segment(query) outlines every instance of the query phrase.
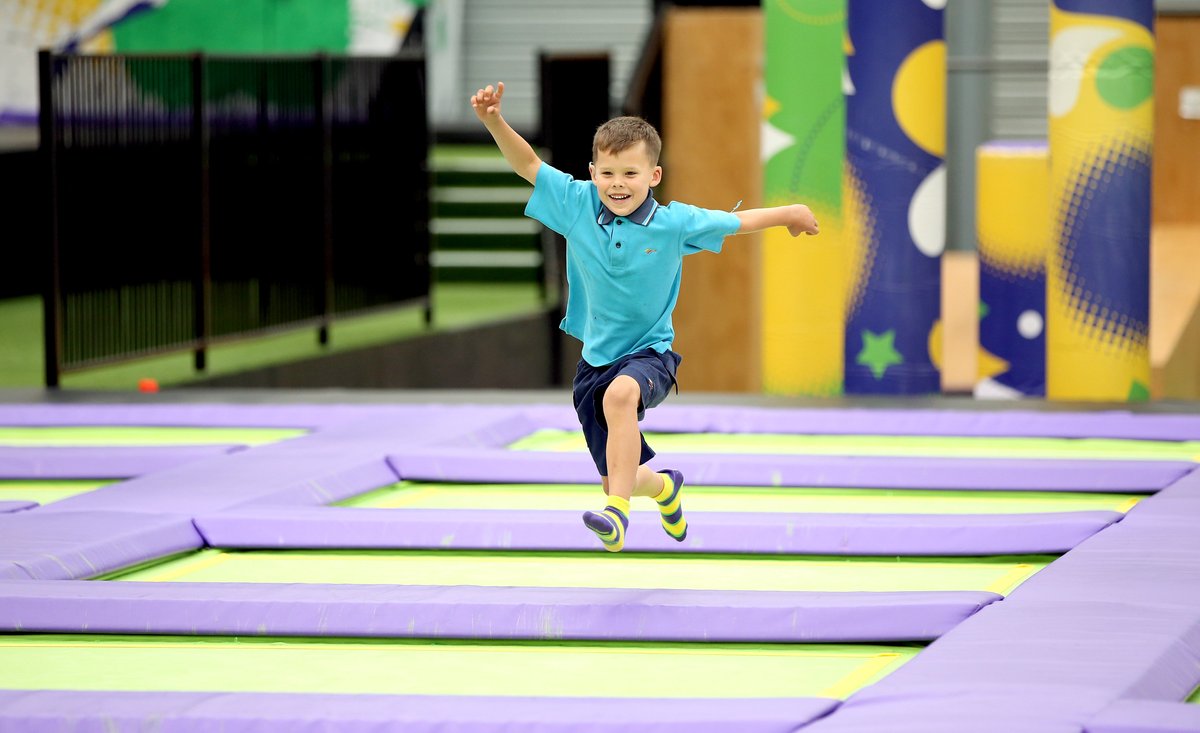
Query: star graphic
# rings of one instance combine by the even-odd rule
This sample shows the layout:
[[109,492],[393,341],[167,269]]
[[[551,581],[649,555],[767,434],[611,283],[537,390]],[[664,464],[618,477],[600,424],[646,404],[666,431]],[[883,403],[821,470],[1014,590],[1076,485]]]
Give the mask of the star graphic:
[[863,330],[862,335],[863,347],[856,359],[856,363],[869,367],[877,380],[881,381],[888,366],[905,363],[902,356],[894,347],[895,330],[891,329],[878,335],[868,330]]

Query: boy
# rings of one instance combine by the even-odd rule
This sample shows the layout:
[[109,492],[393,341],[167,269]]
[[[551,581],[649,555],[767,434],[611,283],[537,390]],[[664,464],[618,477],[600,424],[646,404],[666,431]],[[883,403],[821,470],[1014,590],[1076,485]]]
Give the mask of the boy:
[[529,144],[500,115],[504,83],[478,90],[471,100],[473,110],[492,136],[511,168],[535,187],[525,213],[567,238],[568,303],[560,328],[584,343],[573,387],[574,402],[590,452],[600,474],[608,505],[600,512],[586,512],[582,519],[610,552],[620,552],[625,542],[631,496],[650,496],[658,502],[663,530],[679,542],[687,536],[680,498],[683,476],[676,470],[651,471],[645,463],[654,456],[637,426],[647,410],[660,404],[668,394],[681,358],[670,349],[674,335],[671,316],[678,297],[683,256],[703,250],[719,252],[725,236],[784,225],[793,236],[818,234],[818,225],[808,207],[798,204],[733,213],[703,209],[676,202],[660,207],[650,192],[661,180],[662,170],[658,163],[662,142],[653,127],[637,117],[618,117],[600,126],[594,138],[589,182],[578,181],[542,162]]

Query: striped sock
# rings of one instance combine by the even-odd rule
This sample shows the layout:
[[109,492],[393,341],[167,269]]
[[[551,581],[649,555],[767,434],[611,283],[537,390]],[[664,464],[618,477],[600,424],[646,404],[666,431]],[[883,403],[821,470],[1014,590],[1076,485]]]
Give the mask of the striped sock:
[[681,492],[684,482],[684,476],[679,472],[671,468],[658,472],[664,476],[664,487],[661,493],[654,497],[659,506],[661,523],[664,530],[668,535],[677,541],[683,541],[687,534],[687,522],[683,515],[681,499]]
[[606,508],[601,512],[585,512],[583,518],[584,524],[600,538],[606,550],[610,552],[618,552],[622,550],[629,519],[629,500],[615,496],[610,496]]

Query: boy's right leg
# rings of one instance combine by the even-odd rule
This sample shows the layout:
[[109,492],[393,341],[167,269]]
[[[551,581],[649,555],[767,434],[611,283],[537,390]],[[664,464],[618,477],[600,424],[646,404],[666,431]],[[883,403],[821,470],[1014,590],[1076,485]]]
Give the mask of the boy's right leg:
[[629,522],[629,501],[636,488],[641,452],[641,435],[638,428],[637,413],[640,397],[638,385],[632,377],[621,374],[609,383],[600,399],[607,429],[606,451],[608,475],[603,487],[608,496],[606,508],[600,512],[586,512],[583,517],[585,525],[599,536],[608,552],[617,552],[623,549],[625,532]]

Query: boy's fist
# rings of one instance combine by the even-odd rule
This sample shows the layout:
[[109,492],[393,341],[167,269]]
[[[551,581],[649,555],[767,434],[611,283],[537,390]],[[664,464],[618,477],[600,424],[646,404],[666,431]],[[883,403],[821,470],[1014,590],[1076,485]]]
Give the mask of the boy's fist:
[[471,98],[471,105],[479,119],[486,122],[489,117],[498,117],[500,113],[501,100],[504,90],[504,83],[499,81],[496,87],[489,85],[484,89],[479,89]]
[[787,228],[790,234],[794,237],[802,234],[815,235],[819,233],[819,226],[813,214],[807,205],[800,204],[795,204],[790,206],[788,214],[789,223],[787,224]]

